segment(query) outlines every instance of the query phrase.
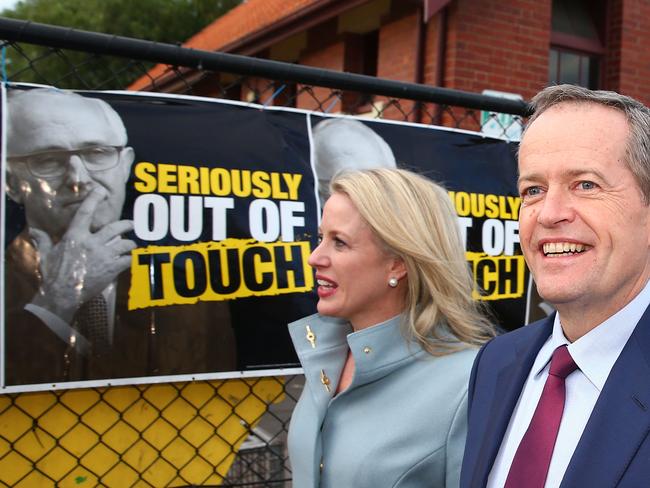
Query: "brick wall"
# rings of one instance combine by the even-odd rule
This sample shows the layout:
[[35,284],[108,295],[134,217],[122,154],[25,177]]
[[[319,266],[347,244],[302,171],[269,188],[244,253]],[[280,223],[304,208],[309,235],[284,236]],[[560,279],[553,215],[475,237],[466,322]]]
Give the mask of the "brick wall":
[[[412,14],[387,23],[381,27],[379,35],[379,45],[377,77],[408,82],[416,82],[416,58],[418,25],[419,19],[415,11]],[[405,119],[404,114],[409,114],[408,120],[413,120],[413,101],[402,101],[399,107],[391,106],[386,107],[383,114],[385,118]],[[385,98],[377,97],[375,103],[385,107]]]
[[[513,0],[509,2],[498,0],[454,0],[448,6],[446,47],[443,71],[444,75],[443,86],[479,93],[486,88],[518,93],[528,99],[546,85],[548,76],[548,58],[550,39],[551,0]],[[415,8],[403,14],[386,20],[380,28],[377,73],[378,77],[412,82],[416,81],[416,51],[419,19]],[[344,67],[344,43],[340,36],[334,44],[323,45],[323,36],[318,36],[320,43],[312,41],[299,60],[300,64],[340,70]],[[434,16],[426,27],[424,82],[434,86],[438,51],[437,42],[438,22]],[[404,119],[404,113],[409,114],[409,119],[413,120],[413,103],[407,102],[399,107],[387,107],[385,117]],[[310,93],[300,93],[297,107],[309,109],[320,109]],[[315,88],[316,99],[324,97],[329,91]],[[329,110],[341,111],[341,103],[335,103]],[[327,37],[337,35],[330,30]],[[376,98],[380,104],[385,100]]]
[[[552,0],[453,0],[447,8],[442,86],[477,93],[489,89],[518,93],[528,100],[547,84]],[[602,77],[603,88],[620,91],[650,104],[650,0],[608,0],[606,51]],[[415,7],[400,6],[383,20],[379,33],[377,75],[382,78],[412,82],[416,81],[418,15]],[[336,20],[313,27],[308,33],[309,41],[298,62],[305,65],[344,71],[345,44],[343,35],[337,31]],[[441,24],[439,13],[426,26],[424,82],[435,86],[439,52],[437,30]],[[314,88],[313,95],[298,88],[297,107],[309,109],[339,111],[342,105],[334,98],[325,98],[331,95],[330,89]],[[399,107],[387,107],[384,116],[388,118],[414,119],[412,102],[405,102]],[[428,122],[436,107],[426,106],[423,121]],[[375,101],[380,107],[386,100],[376,96]],[[469,121],[468,128],[475,126],[475,121]]]
[[390,22],[381,27],[379,41],[378,71],[377,77],[409,82],[415,82],[417,27],[418,19],[415,11],[413,14]]
[[619,91],[620,87],[621,42],[622,38],[623,17],[623,0],[610,0],[608,4],[606,34],[606,48],[605,59],[602,78],[603,88],[610,90]]
[[[301,55],[299,63],[305,65],[342,71],[344,59],[344,44],[342,40],[331,45]],[[296,107],[311,110],[322,110],[329,108],[329,112],[337,112],[341,110],[341,104],[333,98],[329,99],[327,98],[331,93],[330,88],[313,87],[313,95],[310,91],[306,92],[299,87]],[[322,107],[318,102],[322,102]]]
[[616,90],[633,97],[650,106],[650,0],[623,0],[622,13],[619,85]]
[[445,87],[480,93],[483,89],[494,89],[521,94],[525,98],[529,98],[547,84],[551,17],[551,0],[514,0],[506,2],[499,0],[456,0],[449,5],[445,75]]

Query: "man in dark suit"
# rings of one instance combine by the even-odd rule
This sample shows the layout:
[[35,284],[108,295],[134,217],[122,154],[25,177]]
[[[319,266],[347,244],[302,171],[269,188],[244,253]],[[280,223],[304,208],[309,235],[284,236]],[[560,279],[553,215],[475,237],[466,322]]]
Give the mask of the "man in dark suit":
[[195,306],[177,306],[135,311],[128,310],[129,268],[135,243],[124,236],[134,228],[131,220],[120,220],[134,152],[127,144],[126,130],[120,116],[104,101],[54,89],[9,90],[7,105],[7,194],[24,208],[27,227],[7,248],[5,262],[6,304],[5,317],[6,385],[140,376],[202,373],[234,368],[236,353],[227,305],[202,303]]
[[461,477],[461,488],[506,487],[642,487],[650,484],[650,293],[650,110],[638,101],[612,92],[594,91],[562,84],[544,89],[533,100],[534,113],[525,132],[519,149],[520,235],[522,248],[541,297],[558,310],[550,317],[492,340],[481,350],[475,362],[469,386],[469,429]]

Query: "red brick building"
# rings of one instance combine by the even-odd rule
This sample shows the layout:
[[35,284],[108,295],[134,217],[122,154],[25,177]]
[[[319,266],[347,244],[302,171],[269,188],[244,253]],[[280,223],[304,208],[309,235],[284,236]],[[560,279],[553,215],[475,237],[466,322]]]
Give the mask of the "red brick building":
[[[515,93],[527,99],[548,84],[562,82],[618,91],[650,104],[650,0],[290,0],[247,0],[187,41],[185,46],[200,49],[233,53],[468,91],[479,93],[487,89]],[[216,83],[227,81],[216,76],[199,80],[193,91],[207,95],[217,95]],[[313,97],[301,93],[295,103],[301,108],[314,108]],[[250,87],[232,94],[233,98],[252,100]],[[164,81],[166,67],[157,65],[149,74]],[[132,86],[136,89],[146,89],[150,79],[144,77]],[[345,96],[331,110],[346,110]],[[176,91],[171,80],[166,89]]]

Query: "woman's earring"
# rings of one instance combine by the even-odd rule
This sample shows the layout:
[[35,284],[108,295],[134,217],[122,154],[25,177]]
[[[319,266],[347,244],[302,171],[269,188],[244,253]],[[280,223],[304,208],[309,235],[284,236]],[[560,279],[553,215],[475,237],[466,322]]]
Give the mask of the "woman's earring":
[[389,286],[393,288],[397,287],[398,285],[398,279],[394,277],[391,277],[388,281]]

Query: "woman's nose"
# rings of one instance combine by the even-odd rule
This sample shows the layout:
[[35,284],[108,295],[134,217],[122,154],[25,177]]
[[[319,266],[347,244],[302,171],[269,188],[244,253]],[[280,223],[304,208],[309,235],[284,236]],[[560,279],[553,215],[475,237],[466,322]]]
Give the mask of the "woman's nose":
[[323,247],[323,242],[321,241],[318,246],[314,249],[309,257],[308,262],[309,265],[315,268],[327,266],[329,262],[328,258],[326,257],[326,253]]

